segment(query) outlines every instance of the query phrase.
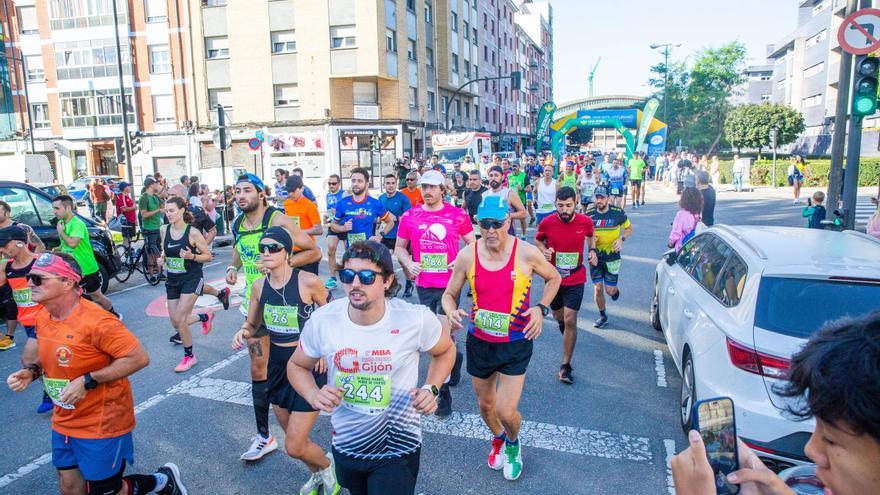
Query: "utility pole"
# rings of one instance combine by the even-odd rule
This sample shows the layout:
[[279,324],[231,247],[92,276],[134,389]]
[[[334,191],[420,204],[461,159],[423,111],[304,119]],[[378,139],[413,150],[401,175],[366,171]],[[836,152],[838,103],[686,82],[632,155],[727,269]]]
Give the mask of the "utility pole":
[[672,47],[680,47],[681,44],[664,43],[666,44],[654,44],[650,45],[651,49],[663,48],[664,58],[664,78],[663,101],[664,108],[663,111],[663,120],[668,126],[668,103],[667,92],[669,77],[669,68],[668,64],[670,49]]
[[[128,127],[123,72],[120,36],[119,31],[117,5],[115,0],[111,0],[113,16],[113,26],[115,37],[118,77],[123,130],[123,137],[126,153],[126,158],[127,171],[129,180],[133,183],[134,179],[132,160],[132,149]],[[126,38],[129,39],[129,25],[128,16],[126,16],[125,28],[126,34]],[[131,192],[132,201],[136,204],[135,198],[136,194],[133,186]],[[134,86],[132,97],[134,98]]]
[[218,135],[220,155],[221,174],[223,191],[222,195],[224,204],[223,215],[224,232],[229,232],[228,220],[226,208],[228,207],[228,203],[226,199],[226,187],[225,162],[226,132],[227,134],[225,115],[225,111],[222,104],[218,103],[216,107],[218,118]]
[[777,187],[777,174],[776,172],[777,154],[778,127],[774,125],[770,130],[769,135],[770,139],[770,143],[773,149],[772,154],[772,187],[775,188]]

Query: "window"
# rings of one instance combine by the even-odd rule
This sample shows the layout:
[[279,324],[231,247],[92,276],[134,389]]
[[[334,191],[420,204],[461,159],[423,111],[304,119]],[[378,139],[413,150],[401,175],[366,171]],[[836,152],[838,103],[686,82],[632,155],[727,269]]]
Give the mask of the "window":
[[171,73],[171,70],[169,49],[168,45],[153,45],[149,47],[150,73],[153,74]]
[[459,71],[459,59],[457,54],[452,54],[452,69],[451,67],[452,72],[457,74]]
[[378,103],[378,99],[377,86],[376,82],[366,81],[354,81],[353,86],[353,104],[361,104],[374,105]]
[[226,0],[202,0],[202,5],[208,7],[215,7],[224,6],[228,3],[227,2]]
[[695,262],[706,247],[714,239],[714,235],[700,235],[693,238],[683,245],[677,255],[676,262],[681,268],[687,272],[690,272]]
[[465,77],[470,78],[471,73],[470,66],[470,62],[468,61],[464,61],[464,73]]
[[806,48],[809,48],[817,45],[821,42],[827,39],[827,29],[823,29],[822,31],[811,37],[806,40],[805,44]]
[[356,48],[356,30],[354,25],[345,25],[341,26],[330,26],[331,45],[331,49],[335,49]]
[[163,22],[168,20],[167,11],[166,0],[145,0],[145,4],[146,18],[148,23],[155,22]]
[[448,97],[446,96],[442,96],[440,102],[441,105],[440,109],[441,113],[445,114],[448,103]]
[[474,104],[474,111],[475,121],[478,122],[479,122],[480,118],[479,106],[476,104]]
[[469,104],[465,104],[464,107],[465,114],[465,118],[468,120],[470,120],[471,112],[470,106]]
[[407,9],[414,12],[415,10],[415,0],[408,0],[406,1],[407,7]]
[[432,48],[426,48],[426,64],[429,68],[434,66],[434,52]]
[[397,43],[396,31],[390,29],[386,29],[386,50],[389,52],[396,53],[398,48]]
[[275,102],[275,106],[291,106],[295,107],[300,105],[300,98],[297,84],[283,84],[274,86]]
[[772,99],[772,95],[768,94],[762,94],[761,97],[760,96],[762,102],[770,102]]
[[812,8],[812,16],[816,16],[827,8],[831,6],[833,0],[823,0]]
[[710,293],[717,296],[715,289],[716,284],[719,280],[719,275],[727,259],[733,252],[732,248],[721,240],[716,238],[713,242],[705,247],[691,270],[691,276],[706,290]]
[[428,91],[427,94],[427,99],[426,103],[427,109],[429,112],[433,112],[435,109],[435,101],[436,97],[434,92]]
[[407,58],[412,61],[417,60],[417,54],[416,41],[408,38],[407,54]]
[[[66,128],[79,127],[88,127],[114,125],[122,125],[122,110],[119,89],[97,90],[66,92],[59,93],[62,118],[62,126]],[[131,93],[126,93],[124,98],[126,107],[128,122],[133,124],[135,116]]]
[[478,39],[477,28],[472,28],[472,32],[473,36],[472,37],[472,41],[474,46],[478,46]]
[[802,103],[804,107],[809,107],[819,105],[822,103],[822,94],[816,94],[802,99]]
[[38,34],[39,30],[38,21],[36,13],[36,9],[33,5],[28,7],[17,7],[17,18],[18,16],[20,34],[24,35],[31,34]]
[[25,190],[12,187],[7,188],[0,188],[0,199],[8,204],[11,210],[10,215],[11,220],[28,225],[32,227],[51,226],[50,222],[54,217],[51,202],[40,195],[32,194]]
[[417,107],[418,103],[418,88],[416,87],[410,87],[409,90],[409,106],[412,107]]
[[736,306],[742,298],[743,291],[747,273],[747,267],[738,255],[733,254],[727,262],[716,288],[715,294],[725,306],[730,307]]
[[451,12],[451,17],[450,21],[451,29],[454,32],[458,32],[458,16],[456,12]]
[[[118,75],[115,41],[111,38],[62,42],[54,44],[56,73],[59,80],[76,79],[87,79],[114,76]],[[131,74],[130,55],[130,45],[124,43],[121,50],[123,66],[123,74]]]
[[221,37],[205,37],[206,59],[212,59],[229,58],[229,48],[228,39],[225,35]]
[[174,99],[173,95],[154,95],[152,98],[153,105],[154,121],[156,123],[163,123],[174,122],[176,119],[174,104]]
[[287,30],[285,31],[274,31],[270,33],[271,43],[271,53],[275,54],[282,53],[295,53],[297,49],[296,46],[295,30]]
[[50,29],[54,31],[64,29],[87,28],[101,26],[108,26],[127,23],[128,19],[127,8],[128,2],[119,2],[118,16],[115,22],[112,15],[113,5],[110,0],[49,0]]
[[433,9],[432,5],[429,1],[425,1],[425,22],[431,24],[429,23],[433,23]]
[[818,75],[824,71],[824,62],[820,62],[804,70],[804,78],[809,78]]
[[465,40],[469,40],[470,38],[470,29],[468,21],[463,21],[463,36]]
[[208,89],[209,109],[212,113],[218,104],[222,105],[226,111],[232,110],[232,97],[231,90],[227,88]]
[[27,80],[31,82],[45,82],[45,76],[42,56],[38,55],[29,55],[25,56],[25,60],[27,71]]
[[48,103],[36,103],[31,105],[32,111],[33,126],[37,129],[42,128],[49,128],[51,125],[48,113]]

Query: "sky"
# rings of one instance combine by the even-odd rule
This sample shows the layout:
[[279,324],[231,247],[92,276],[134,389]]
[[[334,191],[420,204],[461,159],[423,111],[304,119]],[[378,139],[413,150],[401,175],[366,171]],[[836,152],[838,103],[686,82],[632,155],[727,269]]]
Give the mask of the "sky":
[[554,97],[556,104],[588,96],[588,75],[599,56],[603,57],[594,77],[594,95],[612,94],[649,95],[650,89],[647,85],[651,66],[662,60],[662,50],[650,50],[650,44],[673,43],[683,45],[670,51],[670,61],[690,56],[704,48],[715,47],[737,39],[746,45],[751,63],[763,63],[767,45],[777,41],[796,28],[798,0],[551,0],[554,13]]

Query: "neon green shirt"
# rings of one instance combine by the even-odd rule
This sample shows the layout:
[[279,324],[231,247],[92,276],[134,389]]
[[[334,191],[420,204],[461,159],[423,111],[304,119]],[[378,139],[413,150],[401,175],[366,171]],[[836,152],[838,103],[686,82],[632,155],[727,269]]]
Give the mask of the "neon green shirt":
[[630,179],[639,180],[643,180],[643,171],[646,166],[645,160],[639,159],[634,159],[636,158],[630,160],[628,164],[630,169]]
[[71,254],[79,265],[83,275],[89,275],[98,271],[99,269],[89,238],[89,234],[87,226],[80,218],[74,216],[64,223],[64,234],[69,237],[81,238],[81,240],[74,249],[62,241],[61,246],[62,252]]

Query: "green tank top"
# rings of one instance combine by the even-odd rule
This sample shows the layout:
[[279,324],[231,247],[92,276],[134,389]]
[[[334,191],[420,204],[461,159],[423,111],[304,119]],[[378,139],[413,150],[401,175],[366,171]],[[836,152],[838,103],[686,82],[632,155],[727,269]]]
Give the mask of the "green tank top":
[[560,177],[561,187],[571,187],[572,189],[576,189],[577,174],[575,172],[570,176],[563,172]]
[[269,208],[264,215],[262,224],[259,229],[249,230],[243,230],[243,214],[234,223],[236,238],[235,248],[238,251],[245,277],[246,288],[244,300],[240,307],[240,312],[246,316],[248,311],[251,289],[254,281],[262,276],[257,266],[260,255],[259,250],[259,242],[265,229],[270,226],[275,214],[280,211],[274,208]]

